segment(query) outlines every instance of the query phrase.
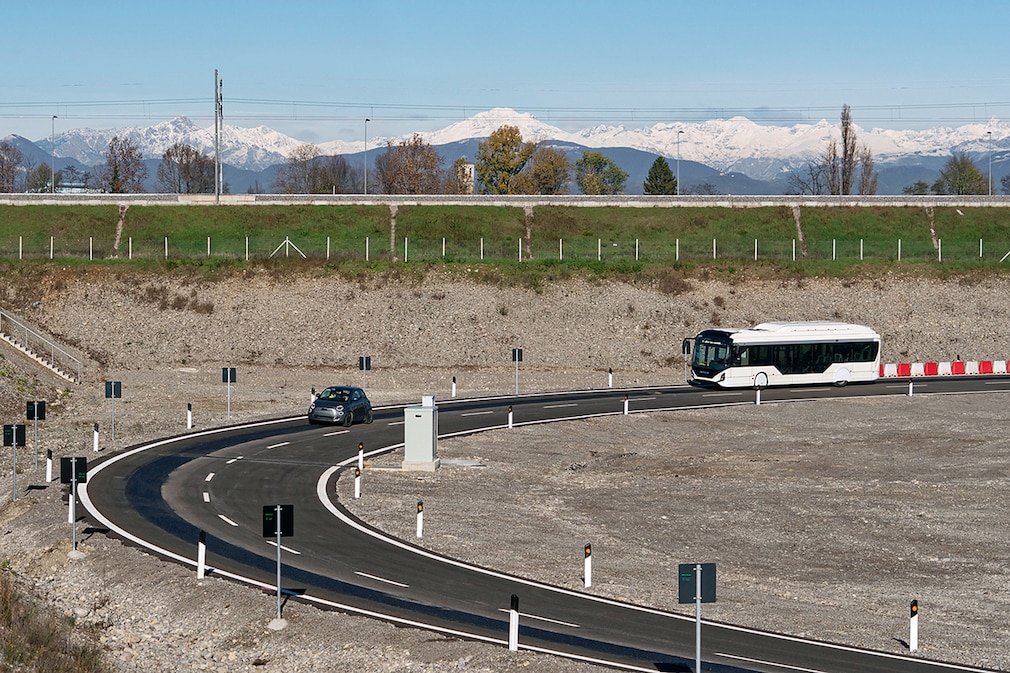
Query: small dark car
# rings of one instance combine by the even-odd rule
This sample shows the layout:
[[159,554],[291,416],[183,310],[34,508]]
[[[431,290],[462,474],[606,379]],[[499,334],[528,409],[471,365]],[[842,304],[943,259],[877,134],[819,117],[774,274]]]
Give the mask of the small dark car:
[[372,423],[373,417],[371,404],[362,388],[347,386],[329,386],[319,393],[309,408],[307,417],[310,424],[321,423],[341,423],[345,426],[349,426],[356,422]]

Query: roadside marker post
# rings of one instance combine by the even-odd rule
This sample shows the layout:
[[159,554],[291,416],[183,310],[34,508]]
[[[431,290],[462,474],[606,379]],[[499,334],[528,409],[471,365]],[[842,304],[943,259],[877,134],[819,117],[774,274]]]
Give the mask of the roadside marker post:
[[592,584],[592,551],[591,544],[587,543],[584,549],[585,556],[584,565],[584,588],[590,588]]
[[510,651],[518,651],[519,611],[519,599],[516,594],[512,594],[510,599],[509,622],[509,628],[508,647]]
[[910,626],[909,649],[910,652],[915,652],[918,648],[918,604],[917,600],[912,600],[910,604]]
[[355,468],[354,499],[360,499],[361,493],[361,469],[357,467]]
[[93,452],[99,452],[99,424],[95,422],[93,430]]
[[909,378],[908,385],[908,391],[907,395],[910,397],[914,396],[913,395],[913,380]]
[[457,387],[457,383],[456,378],[454,375],[452,378],[451,397],[454,398],[456,397]]
[[623,402],[623,411],[624,415],[629,415],[629,396],[625,394]]
[[363,447],[363,443],[359,441],[358,450],[358,469],[363,470],[363,454],[364,452]]
[[53,466],[52,451],[50,448],[47,452],[46,477],[46,483],[52,483],[52,474]]
[[187,403],[187,429],[193,429],[192,403]]
[[761,387],[759,386],[755,386],[755,405],[760,405],[761,403]]
[[423,501],[418,501],[417,505],[416,536],[420,540],[423,536]]
[[508,408],[507,423],[508,429],[513,429],[513,410],[511,405]]
[[613,386],[613,372],[612,368],[608,368],[608,387],[612,388]]
[[197,579],[201,580],[205,578],[206,548],[206,532],[202,530],[199,532],[198,543],[197,566]]

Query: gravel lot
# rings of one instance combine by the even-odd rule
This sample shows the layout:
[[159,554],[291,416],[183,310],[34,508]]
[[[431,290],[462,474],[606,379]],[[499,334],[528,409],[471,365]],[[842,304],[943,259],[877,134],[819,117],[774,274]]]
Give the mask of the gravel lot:
[[[580,589],[583,543],[594,544],[594,593],[675,610],[675,567],[680,561],[719,563],[719,602],[705,608],[707,617],[899,653],[906,638],[908,600],[920,602],[920,656],[1000,669],[1010,668],[1006,556],[1006,395],[995,394],[778,404],[618,417],[481,435],[439,443],[442,458],[479,458],[481,468],[448,467],[425,475],[366,469],[362,499],[350,498],[351,480],[341,480],[342,498],[360,517],[412,540],[416,500],[425,500],[426,546],[485,565],[502,565],[493,549],[511,548],[504,570]],[[617,386],[683,381],[679,340],[711,324],[746,325],[769,319],[840,319],[872,325],[883,335],[885,361],[1006,358],[1010,280],[930,282],[893,276],[861,282],[692,280],[680,295],[627,284],[571,281],[534,291],[430,277],[421,282],[384,278],[363,282],[256,274],[213,282],[178,276],[129,276],[107,271],[51,272],[35,294],[9,291],[4,305],[84,356],[86,384],[62,394],[63,385],[0,344],[0,411],[18,423],[27,399],[48,399],[51,411],[39,439],[57,455],[90,455],[93,423],[101,424],[102,452],[185,430],[185,404],[192,403],[198,428],[226,423],[226,398],[219,367],[236,366],[240,377],[232,392],[232,421],[304,412],[310,389],[338,381],[360,383],[357,356],[371,354],[368,390],[375,402],[417,402],[423,392],[446,398],[454,375],[462,395],[511,392],[514,381],[508,352],[525,347],[522,390],[602,387],[612,366]],[[597,670],[591,666],[471,643],[299,605],[285,610],[291,626],[277,633],[265,629],[273,613],[273,598],[214,578],[197,582],[190,572],[95,533],[82,533],[83,560],[72,562],[63,493],[21,456],[18,499],[10,501],[10,458],[0,465],[0,560],[44,603],[77,620],[79,637],[100,641],[117,671],[505,671],[522,668],[557,672]],[[117,446],[108,437],[109,406],[99,386],[103,379],[123,380],[124,399],[117,402]],[[398,459],[378,457],[369,467]]]

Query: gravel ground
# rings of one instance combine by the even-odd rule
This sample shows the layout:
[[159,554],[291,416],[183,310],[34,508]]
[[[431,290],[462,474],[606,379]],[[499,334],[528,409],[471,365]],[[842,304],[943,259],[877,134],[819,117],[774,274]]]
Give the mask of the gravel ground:
[[[416,500],[425,500],[426,545],[455,556],[572,588],[581,588],[582,544],[593,543],[594,593],[675,610],[675,564],[709,560],[719,564],[719,602],[706,607],[706,617],[902,653],[910,598],[920,600],[920,656],[1007,670],[1005,504],[1004,394],[781,404],[628,416],[493,433],[439,443],[442,458],[479,458],[483,468],[446,467],[427,476],[366,469],[363,498],[353,500],[343,479],[341,499],[363,518],[412,540]],[[684,381],[679,341],[709,325],[743,326],[769,319],[839,319],[873,325],[884,337],[884,361],[1006,358],[1010,280],[929,281],[892,277],[857,282],[692,280],[678,295],[628,284],[570,281],[533,291],[431,277],[419,282],[387,277],[361,282],[303,276],[278,279],[264,272],[214,282],[178,276],[129,276],[110,271],[54,272],[32,294],[8,291],[6,306],[83,355],[86,384],[63,393],[64,385],[0,344],[0,409],[6,418],[22,419],[25,399],[48,399],[50,415],[40,431],[41,445],[59,455],[90,455],[93,424],[100,423],[102,452],[185,430],[185,404],[192,403],[198,428],[227,422],[227,401],[219,367],[238,367],[231,403],[232,422],[303,412],[311,389],[339,381],[361,383],[356,357],[371,354],[368,391],[376,403],[417,401],[424,392],[446,398],[454,375],[461,395],[509,393],[514,385],[509,350],[524,347],[521,390],[603,387],[611,367],[617,386]],[[40,601],[77,620],[79,636],[100,642],[116,671],[506,671],[525,667],[550,672],[597,670],[584,664],[495,648],[298,605],[287,608],[288,629],[269,632],[273,598],[215,578],[197,582],[189,571],[92,532],[80,533],[84,560],[72,561],[63,490],[45,482],[26,451],[19,460],[18,499],[10,501],[10,461],[0,465],[0,559]],[[123,381],[124,398],[116,403],[117,444],[108,435],[110,408],[99,383],[106,379]],[[491,552],[504,546],[514,551],[505,561]]]

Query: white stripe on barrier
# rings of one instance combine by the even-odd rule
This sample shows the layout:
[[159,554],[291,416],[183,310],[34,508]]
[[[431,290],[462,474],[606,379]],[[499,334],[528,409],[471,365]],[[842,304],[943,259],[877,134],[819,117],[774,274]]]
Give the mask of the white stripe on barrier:
[[913,377],[918,376],[924,376],[924,363],[911,363],[911,374]]
[[884,364],[884,377],[897,377],[897,364]]
[[997,360],[993,362],[993,374],[1007,374],[1007,364],[1006,360]]
[[965,363],[965,374],[979,374],[979,361],[969,361]]
[[938,365],[938,375],[951,375],[951,362],[939,362]]

